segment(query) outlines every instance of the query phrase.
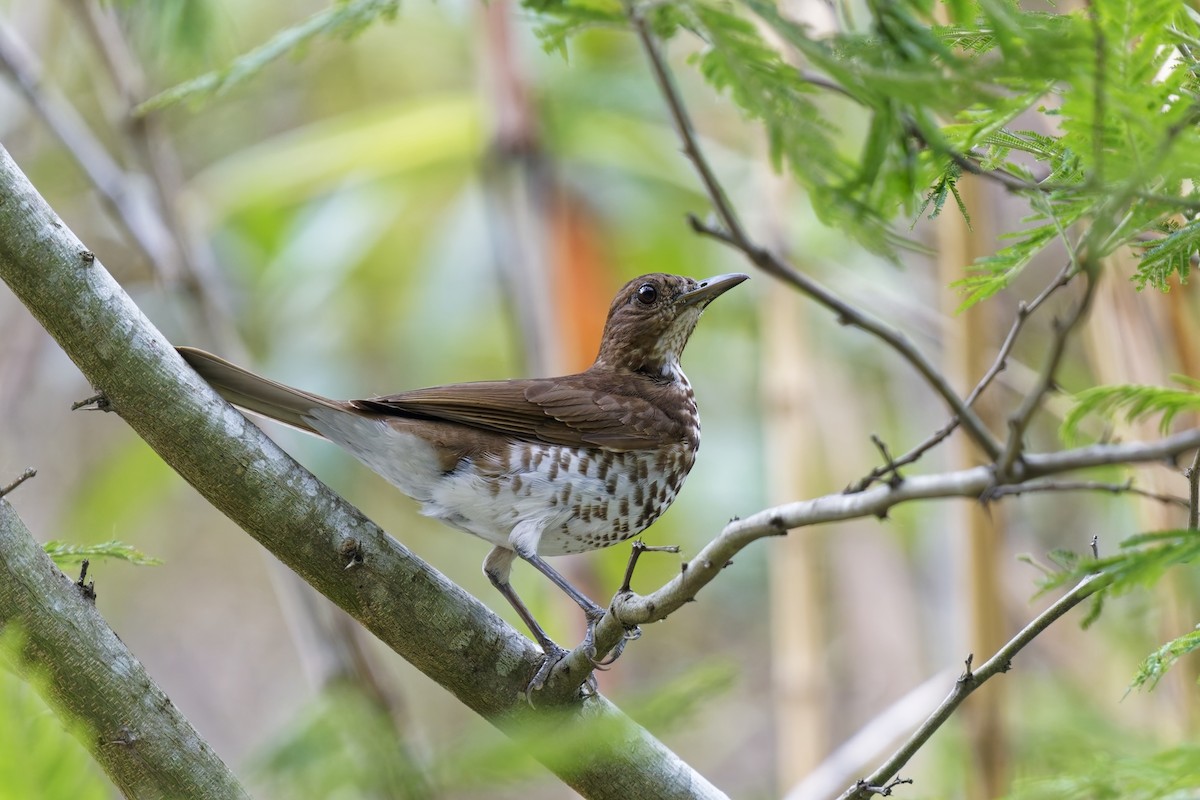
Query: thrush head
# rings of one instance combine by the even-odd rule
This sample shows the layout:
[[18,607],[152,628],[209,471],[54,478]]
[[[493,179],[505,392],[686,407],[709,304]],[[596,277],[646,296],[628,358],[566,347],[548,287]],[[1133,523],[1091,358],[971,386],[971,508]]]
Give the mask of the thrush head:
[[691,278],[663,273],[654,273],[641,276],[627,283],[617,294],[610,308],[602,337],[599,354],[593,367],[641,373],[657,378],[667,378],[678,371],[680,356],[704,309],[719,295],[748,279],[746,274],[732,273],[698,281]]

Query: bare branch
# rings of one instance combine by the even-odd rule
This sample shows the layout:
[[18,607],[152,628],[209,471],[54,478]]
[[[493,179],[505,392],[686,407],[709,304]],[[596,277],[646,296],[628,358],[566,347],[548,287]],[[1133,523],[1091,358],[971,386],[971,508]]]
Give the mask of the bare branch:
[[[1069,283],[1077,273],[1073,263],[1068,262],[1032,301],[1019,303],[1012,325],[992,364],[966,398],[964,403],[970,407],[1006,367],[1009,356],[1025,323],[1052,294]],[[895,469],[914,463],[928,451],[942,442],[959,426],[959,418],[953,417],[933,434],[906,453],[889,463],[876,467],[866,476],[845,490],[853,492],[861,491],[886,475],[893,473]]]
[[1198,520],[1200,520],[1200,450],[1198,450],[1187,473],[1187,477],[1189,485],[1188,520],[1188,530],[1195,531],[1198,527]]
[[720,222],[720,228],[691,217],[693,230],[723,242],[740,251],[759,269],[789,284],[819,304],[835,313],[840,323],[856,327],[881,339],[913,366],[956,415],[972,440],[993,460],[1001,454],[1000,444],[952,388],[947,380],[903,333],[846,301],[798,270],[777,254],[753,242],[746,232],[724,190],[699,146],[691,121],[659,46],[640,9],[633,1],[627,0],[627,14],[649,60],[656,83],[667,105],[685,155],[696,170]]
[[825,800],[838,792],[862,770],[868,760],[872,760],[892,747],[929,715],[927,709],[936,704],[943,696],[945,683],[953,678],[954,671],[946,669],[928,679],[913,689],[843,742],[814,770],[786,794],[784,800]]
[[1000,486],[987,493],[984,499],[990,500],[1006,496],[1015,496],[1028,493],[1075,491],[1094,491],[1115,494],[1130,494],[1154,500],[1162,503],[1186,508],[1189,504],[1184,498],[1150,491],[1134,487],[1131,479],[1123,483],[1116,483],[1096,481],[1060,480],[1030,481],[1026,483]]
[[238,338],[231,310],[232,304],[211,249],[182,212],[179,200],[185,186],[179,159],[157,115],[136,116],[133,109],[145,96],[145,74],[133,50],[126,39],[113,9],[95,0],[66,0],[65,5],[74,12],[81,26],[100,56],[100,61],[121,101],[115,115],[119,122],[114,131],[148,181],[131,181],[128,173],[120,176],[130,191],[146,185],[148,194],[144,202],[156,216],[169,245],[151,265],[161,280],[178,284],[195,300],[198,319],[204,336],[227,352],[245,354],[245,348]]
[[12,492],[26,481],[36,476],[37,472],[32,468],[26,468],[19,476],[8,484],[0,488],[0,498],[4,497]]
[[1084,295],[1066,320],[1055,320],[1050,348],[1043,366],[1034,385],[1026,395],[1022,403],[1009,419],[1009,436],[1003,453],[996,465],[998,474],[1003,477],[1009,475],[1022,452],[1024,435],[1033,416],[1040,406],[1047,392],[1053,388],[1058,369],[1061,363],[1069,336],[1086,314],[1093,298],[1098,278],[1085,268],[1084,274],[1087,280]]
[[[839,493],[773,507],[731,522],[688,563],[689,567],[650,595],[629,594],[618,596],[596,628],[596,652],[605,654],[618,643],[626,628],[662,620],[691,600],[727,566],[738,552],[759,539],[793,529],[842,520],[873,517],[885,518],[891,508],[909,501],[959,497],[978,498],[996,490],[996,475],[991,464],[958,471],[907,477],[900,486],[877,485],[855,494]],[[1165,461],[1200,446],[1200,428],[1193,428],[1158,441],[1094,445],[1046,454],[1027,453],[1014,467],[1014,474],[1001,486],[1014,485],[1035,479],[1099,466]],[[588,662],[584,648],[578,647],[559,663],[548,689],[557,694],[578,686],[581,680],[578,676]]]
[[1069,592],[1038,616],[977,670],[972,673],[969,658],[965,672],[956,682],[951,692],[914,734],[878,769],[842,794],[839,800],[865,800],[873,794],[870,787],[885,785],[896,776],[912,757],[950,717],[963,700],[989,679],[1010,669],[1014,658],[1019,652],[1052,624],[1085,599],[1104,587],[1110,581],[1105,575],[1093,574],[1084,578]]
[[10,25],[0,19],[0,67],[9,74],[32,108],[59,140],[93,185],[133,244],[156,266],[170,262],[172,245],[169,231],[150,205],[132,188],[122,168],[110,155],[72,105],[58,93],[42,85],[40,77],[42,70],[35,56],[24,44]]

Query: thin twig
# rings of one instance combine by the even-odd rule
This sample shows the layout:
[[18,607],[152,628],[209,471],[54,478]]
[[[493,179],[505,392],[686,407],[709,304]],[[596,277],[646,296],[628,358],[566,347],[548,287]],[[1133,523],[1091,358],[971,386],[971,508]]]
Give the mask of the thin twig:
[[884,461],[881,471],[881,476],[891,474],[887,481],[888,485],[894,487],[903,482],[903,477],[899,471],[897,462],[892,456],[885,442],[877,434],[871,434],[871,441],[879,451]]
[[2,498],[10,493],[26,481],[34,477],[37,473],[35,469],[31,468],[26,468],[16,479],[0,489],[0,498]]
[[[618,643],[626,628],[662,620],[693,600],[741,550],[758,540],[794,529],[844,520],[886,516],[892,508],[910,501],[960,497],[977,499],[997,483],[993,464],[979,466],[940,474],[908,476],[898,488],[880,484],[855,494],[836,493],[768,508],[730,523],[689,561],[687,568],[647,596],[630,593],[614,598],[609,611],[597,625],[595,637],[596,652],[602,656]],[[1014,466],[1013,484],[1084,469],[1113,465],[1169,461],[1200,446],[1200,426],[1155,441],[1141,442],[1105,443],[1049,453],[1027,453]],[[589,653],[579,646],[561,661],[545,691],[557,696],[569,696],[585,678],[589,669]]]
[[1083,272],[1087,280],[1084,295],[1066,320],[1055,320],[1049,352],[1034,385],[1026,395],[1022,403],[1009,419],[1009,437],[1002,455],[996,463],[998,476],[1002,479],[1010,474],[1021,455],[1024,435],[1035,413],[1040,407],[1045,395],[1055,384],[1055,379],[1064,354],[1069,335],[1088,312],[1098,279],[1091,269],[1084,268]]
[[1200,450],[1198,450],[1189,469],[1187,475],[1189,485],[1188,522],[1188,530],[1196,531],[1200,522]]
[[636,566],[643,552],[656,552],[679,553],[681,549],[676,545],[653,546],[647,545],[639,537],[632,542],[631,552],[621,587],[618,591],[618,595],[631,591],[631,583]]
[[70,408],[72,411],[81,409],[90,410],[96,410],[108,412],[113,410],[111,404],[106,395],[102,391],[82,400],[73,402]]
[[814,769],[784,796],[784,800],[824,800],[837,794],[855,776],[860,774],[868,762],[880,757],[906,736],[928,716],[927,709],[936,705],[944,695],[944,686],[956,675],[952,669],[945,669],[921,683],[842,742]]
[[[1019,303],[1012,325],[995,358],[988,369],[965,399],[966,405],[972,406],[981,395],[1007,366],[1008,359],[1025,323],[1052,294],[1069,283],[1077,273],[1072,263],[1068,262],[1032,301]],[[928,451],[942,442],[959,426],[959,417],[952,417],[941,428],[903,455],[886,464],[876,467],[867,475],[845,490],[849,493],[862,491],[897,468],[906,466],[916,462]]]
[[[935,153],[949,159],[964,172],[996,183],[1012,192],[1036,193],[1043,196],[1058,193],[1070,193],[1078,195],[1108,193],[1112,189],[1103,185],[1097,172],[1076,183],[1053,182],[1045,179],[1029,180],[1000,169],[987,169],[981,165],[985,156],[973,151],[964,153],[956,150],[940,137],[938,132],[924,130],[913,117],[906,120],[907,133]],[[1186,197],[1158,193],[1131,188],[1135,177],[1125,192],[1128,196],[1175,207],[1182,212],[1194,212],[1200,209],[1200,202]],[[1194,120],[1189,120],[1179,132],[1194,124]],[[1172,141],[1169,129],[1167,140],[1168,145]],[[1144,174],[1152,174],[1149,169]]]
[[120,98],[120,107],[117,111],[119,138],[149,180],[150,201],[171,241],[170,259],[153,263],[156,272],[163,281],[178,282],[195,301],[203,334],[228,352],[245,354],[245,345],[237,339],[230,298],[213,252],[182,211],[178,201],[184,181],[178,156],[157,115],[134,115],[134,108],[145,99],[145,73],[125,35],[113,9],[95,0],[67,0],[66,5],[72,10],[98,53],[110,81]]
[[966,669],[948,696],[901,747],[873,773],[848,789],[838,800],[866,800],[872,793],[869,787],[887,785],[929,739],[950,717],[963,700],[989,679],[1010,669],[1014,658],[1019,652],[1052,624],[1081,602],[1108,584],[1110,579],[1100,573],[1085,577],[1069,592],[1039,615],[976,671],[971,670],[969,661]]
[[120,165],[113,159],[76,110],[67,100],[41,83],[41,66],[10,25],[0,19],[0,68],[7,72],[33,109],[80,167],[111,211],[115,219],[138,249],[157,267],[170,259],[171,237],[162,221],[132,187]]
[[840,323],[856,327],[879,338],[895,350],[914,367],[960,419],[964,428],[990,459],[996,459],[1002,453],[1000,444],[952,388],[947,380],[903,333],[844,300],[794,267],[772,251],[754,243],[747,234],[729,199],[699,146],[691,120],[656,40],[639,7],[633,2],[626,2],[627,14],[647,56],[657,85],[666,103],[685,155],[696,170],[720,222],[720,227],[711,226],[694,217],[689,218],[693,229],[736,248],[761,270],[791,285],[821,305],[834,312]]
[[745,240],[739,240],[725,229],[713,226],[693,216],[688,218],[693,230],[727,244],[743,252],[752,263],[765,272],[791,285],[821,305],[835,313],[840,324],[856,327],[880,339],[898,353],[917,370],[936,393],[941,396],[971,437],[990,458],[999,457],[1000,445],[985,427],[978,417],[955,392],[946,379],[908,338],[905,334],[866,312],[848,303],[770,251]]
[[1181,507],[1188,507],[1188,501],[1181,497],[1154,492],[1134,487],[1131,479],[1123,483],[1076,480],[1043,480],[996,487],[988,491],[981,499],[988,501],[1006,496],[1017,496],[1022,494],[1040,492],[1089,491],[1105,492],[1113,494],[1130,494]]

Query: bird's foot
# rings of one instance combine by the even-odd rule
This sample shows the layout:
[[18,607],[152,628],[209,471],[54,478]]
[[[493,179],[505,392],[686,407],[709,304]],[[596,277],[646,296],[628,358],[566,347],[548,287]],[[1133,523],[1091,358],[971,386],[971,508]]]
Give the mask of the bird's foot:
[[[556,666],[569,652],[551,641],[547,640],[543,645],[544,659],[525,690],[526,700],[531,707],[536,707],[533,698],[533,693],[542,690]],[[593,696],[598,694],[598,685],[594,673],[589,673],[588,678],[581,687],[585,696]]]
[[603,658],[597,658],[597,650],[595,638],[596,627],[606,612],[598,607],[594,612],[587,613],[587,630],[582,644],[585,654],[594,668],[600,670],[606,670],[619,658],[628,642],[640,638],[642,632],[639,626],[626,627],[623,637],[611,651]]

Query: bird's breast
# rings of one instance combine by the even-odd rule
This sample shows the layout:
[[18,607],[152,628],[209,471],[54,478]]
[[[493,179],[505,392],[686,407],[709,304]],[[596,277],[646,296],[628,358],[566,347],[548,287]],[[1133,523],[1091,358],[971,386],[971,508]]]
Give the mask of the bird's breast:
[[695,449],[689,442],[680,441],[653,449],[622,451],[517,442],[511,444],[505,457],[480,457],[465,462],[440,482],[425,512],[497,544],[509,545],[508,537],[515,530],[539,532],[534,546],[540,555],[559,555],[603,548],[636,535],[657,519],[673,502],[695,460]]

